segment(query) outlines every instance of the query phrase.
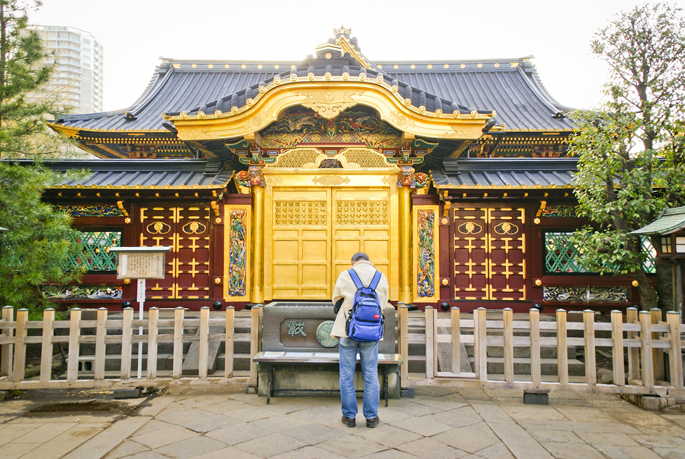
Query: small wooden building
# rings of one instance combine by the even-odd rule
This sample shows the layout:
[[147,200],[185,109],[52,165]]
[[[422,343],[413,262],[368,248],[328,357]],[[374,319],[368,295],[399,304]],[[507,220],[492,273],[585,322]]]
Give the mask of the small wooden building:
[[341,29],[302,62],[162,60],[142,96],[126,110],[66,116],[51,124],[100,159],[60,162],[55,168],[87,168],[92,174],[77,182],[66,182],[47,191],[45,199],[72,213],[87,242],[87,253],[72,262],[89,264],[81,286],[51,287],[47,293],[62,302],[115,307],[136,297],[133,281],[115,279],[116,254],[106,251],[111,246],[171,246],[166,279],[147,283],[147,306],[237,306],[281,300],[330,300],[336,277],[349,266],[351,253],[364,250],[391,282],[390,301],[423,306],[456,305],[466,312],[480,306],[525,311],[534,306],[572,309],[625,307],[639,302],[632,278],[604,277],[585,272],[573,261],[577,250],[568,243],[568,236],[585,221],[576,217],[572,182],[577,160],[565,156],[573,126],[566,108],[550,97],[530,59],[411,61],[370,61],[347,29]]

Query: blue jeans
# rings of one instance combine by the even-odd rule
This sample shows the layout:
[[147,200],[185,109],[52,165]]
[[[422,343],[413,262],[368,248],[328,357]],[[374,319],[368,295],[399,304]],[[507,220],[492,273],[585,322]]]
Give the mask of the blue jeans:
[[345,417],[352,418],[356,417],[358,410],[354,380],[357,353],[359,353],[364,382],[363,399],[363,414],[367,420],[376,417],[378,413],[380,390],[378,379],[378,342],[359,342],[342,336],[339,340],[339,351],[340,359],[339,370],[340,376],[339,383],[342,406],[342,412]]

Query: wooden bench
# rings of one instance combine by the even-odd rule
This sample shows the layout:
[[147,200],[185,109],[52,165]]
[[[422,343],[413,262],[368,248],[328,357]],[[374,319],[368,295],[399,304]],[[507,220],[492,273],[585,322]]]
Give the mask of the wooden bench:
[[[335,317],[331,303],[293,303],[279,302],[265,306],[263,313],[261,350],[252,359],[260,365],[259,378],[260,393],[266,396],[268,405],[272,396],[313,395],[330,395],[339,394],[338,379],[339,356],[337,342],[324,333],[325,329],[329,332]],[[382,378],[382,393],[387,407],[390,396],[389,375],[395,375],[392,388],[395,398],[399,398],[401,356],[396,353],[397,339],[396,317],[394,307],[390,306],[384,309],[385,321],[384,337],[379,343],[379,374]],[[281,387],[277,387],[276,376],[279,368],[290,375],[281,379]],[[317,378],[311,375],[294,382],[304,369],[318,373]],[[292,387],[283,387],[289,382]]]

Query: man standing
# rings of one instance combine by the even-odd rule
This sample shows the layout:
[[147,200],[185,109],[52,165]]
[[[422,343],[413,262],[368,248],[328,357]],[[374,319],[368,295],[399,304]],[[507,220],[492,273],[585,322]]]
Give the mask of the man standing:
[[[332,337],[339,338],[339,347],[340,361],[339,366],[340,378],[339,382],[342,406],[342,422],[349,427],[355,427],[358,409],[354,384],[354,377],[356,366],[356,358],[359,353],[364,382],[363,401],[363,413],[366,419],[366,427],[373,428],[379,424],[378,410],[380,393],[378,378],[378,341],[370,342],[361,342],[353,340],[346,335],[346,322],[352,309],[357,288],[348,271],[343,271],[336,281],[333,297],[334,304],[342,300],[342,305],[339,310],[331,333]],[[375,266],[369,259],[367,254],[359,252],[353,255],[351,261],[352,266],[364,286],[369,286],[376,272]],[[375,290],[382,308],[387,304],[389,293],[388,281],[381,272],[381,278]]]

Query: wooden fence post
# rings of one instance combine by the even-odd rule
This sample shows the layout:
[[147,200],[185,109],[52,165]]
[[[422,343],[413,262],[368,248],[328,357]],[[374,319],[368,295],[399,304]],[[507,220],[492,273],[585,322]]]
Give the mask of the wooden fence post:
[[79,342],[80,335],[81,309],[79,308],[74,308],[70,310],[70,323],[68,345],[69,343],[67,369],[67,381],[74,381],[78,379],[80,347]]
[[568,357],[567,334],[566,323],[567,325],[567,312],[563,309],[558,309],[556,312],[557,328],[557,347],[558,373],[559,383],[566,386],[569,382],[568,367]]
[[615,385],[620,386],[625,386],[625,380],[624,353],[623,342],[623,338],[622,315],[621,311],[613,310],[611,313],[612,333],[613,343],[612,353],[613,369],[613,380]]
[[654,368],[653,363],[651,321],[650,311],[640,311],[639,316],[641,327],[642,353],[642,385],[650,389],[654,387]]
[[[653,349],[654,377],[656,381],[661,380],[661,381],[665,380],[665,374],[664,353],[663,349]],[[652,325],[658,324],[662,322],[663,314],[659,308],[652,308],[650,311],[650,316]],[[652,340],[658,340],[661,338],[661,334],[656,332],[652,334]]]
[[[628,383],[631,384],[635,381],[640,379],[640,352],[639,348],[632,347],[628,349]],[[638,310],[634,307],[629,307],[626,311],[626,323],[631,324],[638,324]],[[637,338],[638,334],[637,332],[627,332],[627,339],[633,339]]]
[[12,380],[15,382],[19,382],[23,380],[25,373],[26,346],[25,342],[26,336],[26,327],[28,319],[28,310],[24,308],[17,310],[17,316],[14,346],[14,363],[13,376]]
[[537,388],[542,381],[541,378],[541,357],[540,334],[540,328],[539,309],[531,308],[529,312],[530,320],[531,359],[531,379],[533,383]]
[[583,314],[585,341],[585,363],[586,381],[588,385],[596,385],[596,365],[595,342],[594,319],[594,311],[590,310],[584,310]]
[[150,380],[156,379],[157,369],[157,361],[158,347],[157,343],[159,310],[157,307],[150,307],[148,314],[148,337],[147,360],[147,378]]
[[96,337],[94,372],[94,380],[103,380],[105,373],[106,349],[107,322],[108,310],[103,307],[97,310]]
[[669,328],[670,342],[671,346],[669,351],[670,373],[671,384],[677,389],[683,389],[683,370],[682,347],[680,330],[679,315],[678,311],[667,311],[667,321]]
[[234,324],[235,310],[233,306],[228,306],[226,310],[225,339],[225,360],[224,367],[225,365],[224,377],[229,378],[233,377],[234,359]]
[[487,310],[481,306],[474,311],[474,350],[475,348],[474,363],[476,370],[477,378],[481,381],[487,381],[488,376],[487,369],[487,335],[486,328]]
[[[0,363],[0,376],[8,376],[12,375],[13,344],[4,344],[2,347],[2,360]],[[14,310],[13,306],[4,306],[2,309],[2,320],[6,323],[14,322]],[[13,331],[10,327],[1,332],[4,337],[9,338],[13,336]]]
[[183,352],[184,315],[185,309],[182,307],[177,307],[174,311],[174,336],[173,355],[172,378],[177,379],[181,378],[182,374]]
[[514,367],[513,324],[513,312],[511,308],[503,308],[503,346],[504,368],[504,377],[506,382],[513,383],[514,379]]
[[251,319],[251,334],[250,357],[250,376],[248,385],[252,386],[256,386],[258,381],[257,369],[257,365],[253,358],[257,354],[259,345],[259,306],[255,305],[250,311]]
[[400,352],[402,360],[401,369],[401,384],[406,385],[408,378],[408,368],[409,364],[408,359],[408,306],[404,305],[399,308],[399,325],[400,329],[399,333],[400,341]]
[[199,359],[199,366],[198,371],[200,379],[206,379],[208,371],[209,328],[209,307],[205,306],[201,308],[200,315],[200,326]]
[[452,354],[452,373],[457,374],[461,373],[461,361],[460,324],[460,309],[457,307],[451,307],[451,324]]
[[53,330],[53,324],[55,315],[55,311],[52,307],[44,310],[43,317],[43,324],[41,350],[41,359],[40,380],[43,384],[47,382],[51,379],[53,346],[52,342]]
[[131,339],[132,341],[132,331],[133,309],[129,307],[124,309],[123,314],[122,334],[121,355],[121,380],[126,380],[130,379],[132,358],[131,354],[132,350]]
[[436,354],[434,350],[437,338],[435,335],[436,323],[436,310],[428,305],[425,309],[425,318],[426,322],[425,327],[425,357],[426,379],[430,380],[434,378],[436,369],[435,362]]

